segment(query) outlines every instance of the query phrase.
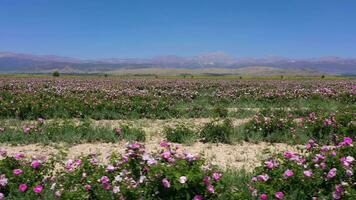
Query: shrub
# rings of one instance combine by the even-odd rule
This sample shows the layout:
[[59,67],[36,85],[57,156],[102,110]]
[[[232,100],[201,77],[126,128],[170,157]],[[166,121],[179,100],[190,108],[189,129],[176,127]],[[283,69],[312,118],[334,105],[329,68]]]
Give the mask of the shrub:
[[142,129],[138,128],[131,127],[130,125],[124,125],[119,128],[117,128],[116,127],[115,132],[119,137],[128,141],[135,141],[144,142],[146,139],[145,133]]
[[233,126],[231,120],[227,119],[225,119],[222,123],[218,121],[214,121],[209,123],[205,125],[201,131],[200,136],[204,142],[211,142],[215,143],[219,142],[224,143],[232,143],[235,135],[234,127]]
[[351,136],[356,134],[356,126],[354,121],[355,117],[354,113],[345,112],[341,113],[319,113],[311,112],[307,117],[303,118],[300,128],[301,130],[308,134],[308,136],[318,140],[322,140],[327,141],[331,139],[333,134],[343,134],[346,136]]
[[332,146],[321,146],[311,139],[307,145],[304,153],[285,152],[269,159],[265,161],[261,167],[257,168],[255,172],[256,176],[253,177],[250,184],[251,195],[263,199],[351,199],[355,199],[356,195],[356,190],[354,186],[356,179],[355,173],[356,167],[356,163],[354,159],[356,155],[356,150],[353,145],[351,138],[345,137],[342,141]]
[[60,75],[59,71],[54,71],[52,74],[53,77],[59,77]]
[[187,144],[191,144],[195,142],[198,136],[196,132],[186,125],[184,124],[179,124],[173,128],[171,127],[165,127],[164,129],[164,133],[167,140],[171,142]]
[[[148,154],[142,144],[136,142],[127,145],[125,152],[121,157],[116,154],[112,154],[108,163],[102,163],[98,161],[97,155],[91,155],[61,162],[57,158],[57,162],[43,161],[37,166],[30,162],[24,161],[24,158],[17,159],[6,156],[3,151],[1,155],[6,157],[0,161],[0,192],[5,198],[34,199],[45,198],[46,193],[49,199],[53,199],[57,198],[64,199],[153,199],[214,199],[218,198],[223,190],[221,183],[222,173],[217,170],[214,166],[206,164],[205,160],[189,153],[179,153],[178,147],[166,142],[161,142],[162,149],[156,153]],[[23,192],[19,192],[20,184],[27,184],[28,188]],[[19,175],[14,175],[14,169],[22,169],[23,173]],[[39,185],[43,186],[41,191],[41,188],[33,189]],[[53,165],[57,166],[56,170]]]
[[295,135],[296,123],[294,120],[294,116],[284,111],[272,111],[264,110],[254,116],[253,119],[248,122],[244,125],[244,130],[246,137],[245,139],[249,140],[249,138],[253,138],[258,134],[262,139],[267,140],[273,142],[280,142],[286,140],[290,140],[291,138],[296,139],[297,136]]

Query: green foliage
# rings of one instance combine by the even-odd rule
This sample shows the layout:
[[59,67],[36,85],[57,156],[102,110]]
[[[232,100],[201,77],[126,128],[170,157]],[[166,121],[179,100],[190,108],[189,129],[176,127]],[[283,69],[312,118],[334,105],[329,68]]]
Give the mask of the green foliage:
[[60,75],[59,71],[54,71],[52,74],[53,77],[59,77]]
[[120,125],[121,133],[119,133],[119,137],[127,141],[135,141],[144,142],[146,139],[145,133],[142,129],[133,127],[129,125],[122,125],[121,127]]
[[218,121],[214,121],[206,124],[201,131],[200,136],[204,142],[211,142],[215,143],[219,142],[223,143],[227,143],[229,144],[233,142],[235,134],[235,130],[230,119],[226,119],[222,122]]
[[354,186],[356,178],[353,174],[356,169],[356,164],[354,160],[356,153],[354,146],[353,148],[351,138],[345,138],[343,142],[339,142],[334,146],[320,146],[312,140],[307,144],[307,151],[303,153],[286,152],[273,157],[265,161],[260,167],[255,170],[256,175],[249,184],[252,196],[260,197],[263,194],[268,196],[268,199],[273,198],[277,192],[282,192],[285,199],[311,199],[315,197],[318,199],[355,199],[356,195],[356,190]]
[[186,125],[181,123],[172,128],[173,127],[165,127],[164,129],[164,133],[167,140],[171,142],[186,144],[192,144],[197,140],[198,134],[198,133]]

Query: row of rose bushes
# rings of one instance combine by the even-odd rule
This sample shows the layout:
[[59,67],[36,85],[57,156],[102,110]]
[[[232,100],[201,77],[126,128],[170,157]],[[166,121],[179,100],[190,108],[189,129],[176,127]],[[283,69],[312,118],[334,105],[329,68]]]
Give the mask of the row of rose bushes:
[[[326,143],[330,143],[335,135],[351,136],[356,135],[356,114],[348,111],[341,111],[337,113],[321,112],[312,112],[301,115],[281,110],[265,110],[257,114],[247,123],[235,128],[231,120],[225,119],[223,122],[219,120],[213,120],[198,130],[188,124],[178,124],[174,127],[166,127],[163,131],[168,141],[187,144],[191,144],[199,140],[205,142],[220,143],[232,143],[244,140],[249,141],[264,141],[275,142],[304,143],[310,138]],[[0,142],[13,143],[35,143],[37,142],[46,144],[55,142],[78,143],[95,141],[112,142],[116,142],[122,139],[129,141],[145,141],[145,133],[142,129],[133,127],[128,125],[123,125],[113,130],[110,126],[96,126],[92,124],[90,120],[82,120],[79,124],[72,121],[62,121],[54,120],[46,122],[43,118],[39,118],[37,122],[22,126],[22,129],[14,128],[7,128],[0,126]]]
[[218,171],[216,167],[206,164],[204,159],[184,151],[179,151],[178,146],[163,141],[160,144],[162,150],[156,153],[148,154],[142,144],[136,142],[127,145],[126,153],[122,155],[112,154],[107,164],[99,161],[97,155],[91,155],[63,162],[58,158],[54,157],[48,158],[43,157],[29,158],[20,153],[12,157],[6,155],[5,151],[0,152],[4,158],[0,162],[0,199],[8,198],[45,199],[57,198],[64,199],[184,199],[193,199],[197,200],[206,199],[216,199],[223,189],[220,180],[223,174]]
[[265,110],[255,115],[248,123],[243,126],[246,134],[246,139],[252,138],[257,134],[264,138],[270,138],[271,141],[278,140],[283,135],[291,140],[298,142],[310,138],[325,142],[332,140],[334,135],[338,135],[342,134],[346,136],[352,136],[356,135],[356,112],[352,112],[352,108],[350,111],[340,111],[335,113],[325,112],[313,112],[297,114],[290,111],[278,110]]
[[[302,101],[307,104],[311,102],[321,102],[327,100],[331,103],[351,105],[356,102],[354,80],[342,81],[266,81],[257,80],[249,81],[223,80],[186,80],[160,79],[156,80],[148,79],[125,80],[121,79],[74,79],[66,78],[52,79],[30,78],[4,79],[0,78],[0,118],[35,119],[39,117],[52,118],[77,118],[90,117],[96,119],[155,118],[200,117],[209,117],[219,115],[213,108],[226,107],[239,107],[243,104],[251,107],[269,105],[295,107],[295,104],[288,104],[292,102]],[[302,102],[298,105],[304,106]]]
[[163,148],[156,153],[148,154],[142,144],[136,142],[127,145],[126,151],[124,155],[112,154],[107,163],[101,162],[95,154],[72,160],[62,161],[62,157],[27,157],[23,154],[19,153],[13,156],[8,156],[4,150],[0,151],[2,158],[0,162],[0,199],[116,199],[191,199],[195,200],[210,199],[259,199],[263,200],[272,199],[356,199],[356,178],[355,174],[356,166],[355,158],[356,151],[351,137],[339,138],[337,144],[328,146],[318,145],[314,140],[310,140],[303,151],[297,152],[286,152],[282,154],[274,155],[264,161],[262,166],[255,169],[254,174],[250,181],[243,186],[250,191],[246,194],[242,194],[244,190],[238,189],[231,189],[231,185],[226,184],[223,173],[213,166],[208,164],[200,157],[181,150],[175,145],[164,141],[159,144]]

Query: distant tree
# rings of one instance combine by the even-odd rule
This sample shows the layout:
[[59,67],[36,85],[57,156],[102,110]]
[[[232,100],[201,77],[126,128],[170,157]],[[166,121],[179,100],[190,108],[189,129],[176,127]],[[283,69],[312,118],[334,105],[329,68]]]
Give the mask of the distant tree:
[[323,75],[322,74],[321,79],[324,79],[325,77],[325,75]]
[[186,78],[186,75],[183,75],[184,79]]
[[54,71],[52,74],[53,77],[59,77],[60,75],[60,73],[58,71]]
[[281,79],[285,78],[283,77],[285,76],[281,75]]
[[158,77],[158,75],[155,75],[156,80]]
[[192,76],[191,74],[191,78],[194,78],[193,74]]
[[242,76],[240,76],[239,79],[242,79]]
[[108,74],[104,74],[104,77],[108,77]]

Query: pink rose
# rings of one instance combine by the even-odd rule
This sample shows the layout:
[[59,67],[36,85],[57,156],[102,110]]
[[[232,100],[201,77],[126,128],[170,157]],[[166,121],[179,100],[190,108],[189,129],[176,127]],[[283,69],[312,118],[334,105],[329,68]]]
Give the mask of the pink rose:
[[13,172],[14,175],[19,175],[23,173],[23,170],[19,169],[14,169]]
[[169,179],[164,178],[162,181],[163,186],[166,188],[170,188],[171,185],[169,181],[167,180]]
[[42,185],[38,185],[34,187],[33,191],[36,193],[41,193],[43,189],[43,186]]
[[27,190],[28,186],[25,184],[20,184],[19,187],[19,191],[21,192],[25,192]]
[[276,198],[279,199],[283,199],[284,197],[284,193],[282,192],[276,192],[275,195]]

